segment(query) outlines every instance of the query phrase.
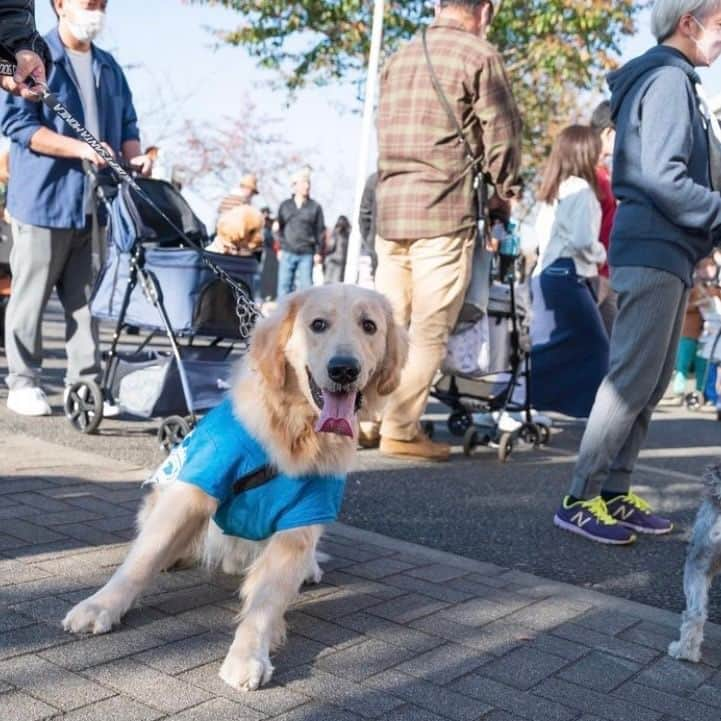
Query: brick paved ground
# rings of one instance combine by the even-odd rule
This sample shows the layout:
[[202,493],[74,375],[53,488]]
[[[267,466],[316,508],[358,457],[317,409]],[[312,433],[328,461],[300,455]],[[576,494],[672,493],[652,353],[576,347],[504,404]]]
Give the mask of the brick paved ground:
[[238,580],[194,570],[163,574],[118,631],[106,636],[78,638],[64,633],[58,624],[69,607],[103,582],[124,556],[140,494],[138,482],[147,475],[143,469],[58,445],[7,433],[0,435],[0,721],[33,721],[50,718],[84,721],[209,720],[355,721],[378,718],[387,721],[600,721],[718,721],[721,716],[721,627],[709,625],[703,663],[696,666],[674,662],[664,652],[677,630],[675,614],[340,525],[330,527],[323,547],[331,556],[322,585],[305,589],[291,612],[289,644],[275,658],[276,674],[269,688],[247,695],[235,691],[218,680],[217,671],[232,637]]

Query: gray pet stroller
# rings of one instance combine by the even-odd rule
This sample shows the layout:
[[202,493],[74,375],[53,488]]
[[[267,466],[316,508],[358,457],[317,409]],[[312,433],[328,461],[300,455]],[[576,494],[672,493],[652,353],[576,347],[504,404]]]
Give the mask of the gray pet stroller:
[[[65,401],[65,414],[75,428],[84,433],[94,433],[102,421],[104,403],[117,404],[123,413],[146,419],[161,417],[158,440],[166,451],[190,432],[196,421],[196,413],[217,405],[227,390],[231,369],[231,353],[239,341],[243,350],[258,313],[251,296],[252,281],[257,269],[256,258],[215,254],[203,250],[209,239],[205,228],[176,189],[165,181],[138,178],[136,182],[155,207],[126,183],[117,183],[111,176],[97,175],[97,194],[108,213],[107,255],[96,282],[91,301],[91,312],[96,319],[116,322],[112,344],[104,359],[104,370],[101,384],[81,380],[70,388]],[[139,346],[128,353],[117,348],[124,329],[147,334]],[[156,350],[148,346],[158,333],[166,335],[170,350]]]
[[[490,348],[487,369],[466,373],[446,365],[431,390],[431,396],[452,409],[446,423],[451,434],[463,437],[464,455],[470,455],[476,447],[483,445],[497,448],[498,459],[504,463],[512,453],[518,438],[537,447],[550,441],[550,420],[532,410],[530,403],[530,303],[519,290],[517,279],[519,257],[517,252],[488,254],[477,245],[474,257],[474,275],[458,325],[472,330],[478,323],[487,321],[489,328],[487,343]],[[497,279],[489,287],[487,308],[480,309],[470,302],[474,294],[473,285],[483,276]],[[432,423],[426,421],[425,432],[432,434]]]

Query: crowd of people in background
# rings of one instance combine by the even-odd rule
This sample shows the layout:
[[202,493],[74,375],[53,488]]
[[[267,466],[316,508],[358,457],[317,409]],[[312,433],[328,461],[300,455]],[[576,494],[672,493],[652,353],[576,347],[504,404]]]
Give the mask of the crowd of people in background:
[[[719,254],[711,251],[721,240],[721,166],[708,160],[721,158],[721,132],[695,68],[712,65],[721,52],[721,12],[715,0],[655,0],[651,27],[659,44],[609,76],[611,98],[597,106],[586,125],[570,124],[556,136],[536,196],[536,263],[530,275],[533,407],[588,419],[571,485],[555,516],[555,525],[601,543],[628,544],[639,534],[667,534],[673,526],[631,490],[631,476],[654,409],[669,386],[682,398],[694,373],[701,402],[717,400],[715,372],[703,351],[704,320],[720,309]],[[432,382],[441,365],[472,278],[482,275],[477,306],[483,311],[488,304],[490,259],[499,249],[499,240],[488,231],[497,224],[508,227],[522,197],[521,166],[522,110],[517,107],[500,52],[485,39],[497,8],[491,0],[438,0],[435,20],[384,63],[378,115],[378,169],[367,180],[358,219],[343,215],[327,226],[321,203],[311,195],[311,168],[299,168],[289,180],[289,196],[274,210],[253,207],[263,181],[250,170],[221,201],[211,251],[256,256],[259,265],[253,291],[259,302],[271,301],[319,282],[344,282],[353,225],[360,229],[362,261],[410,335],[410,360],[382,418],[367,419],[359,442],[389,456],[448,461],[451,446],[426,435],[421,424]],[[105,19],[106,0],[53,0],[58,24],[43,40],[28,26],[13,26],[5,42],[20,66],[16,77],[2,79],[0,130],[12,141],[6,206],[12,222],[12,285],[5,330],[10,410],[29,416],[51,413],[39,380],[42,357],[40,322],[51,291],[55,290],[64,308],[67,330],[67,384],[100,374],[97,331],[87,308],[95,254],[102,253],[105,218],[92,201],[91,171],[107,163],[33,95],[33,80],[46,83],[112,154],[149,176],[160,163],[157,146],[141,152],[137,119],[125,74],[111,55],[92,44]]]
[[[588,419],[572,483],[553,520],[558,527],[606,544],[631,544],[638,534],[667,534],[673,527],[631,489],[631,476],[653,411],[676,372],[673,390],[683,396],[690,373],[695,369],[702,401],[715,400],[715,384],[697,351],[704,317],[718,295],[718,267],[709,255],[721,229],[721,202],[709,164],[711,149],[721,138],[694,67],[713,64],[721,49],[714,32],[718,8],[712,3],[657,0],[651,20],[658,45],[610,76],[611,99],[598,105],[586,125],[569,125],[555,138],[537,195],[537,260],[531,275],[532,402],[535,408]],[[392,300],[397,319],[410,330],[411,358],[382,418],[370,419],[360,441],[392,456],[447,461],[451,447],[425,435],[420,421],[473,274],[498,247],[483,229],[496,221],[506,225],[521,196],[520,116],[499,53],[484,40],[495,9],[491,0],[440,0],[435,21],[387,61],[382,74],[378,119],[379,157],[375,186],[374,247],[375,285]],[[341,280],[350,223],[342,217],[331,233],[323,233],[322,210],[309,198],[310,182],[295,178],[293,196],[282,204],[277,225],[281,256],[279,295],[312,283],[312,267],[323,263],[328,280]],[[668,116],[669,98],[684,111],[681,118]],[[485,185],[492,187],[488,199],[476,194]],[[473,99],[458,89],[474,87]],[[408,97],[416,112],[408,114]]]
[[[263,219],[262,242],[257,247],[252,245],[249,238],[244,239],[238,250],[241,254],[254,255],[260,264],[254,290],[255,299],[261,302],[273,301],[295,291],[310,287],[317,281],[325,283],[340,283],[344,281],[352,225],[347,216],[340,214],[333,227],[326,226],[322,206],[310,196],[311,184],[311,170],[306,167],[294,173],[290,179],[292,195],[281,203],[275,215],[268,205],[259,209]],[[254,196],[259,193],[257,175],[249,174],[242,177],[237,185],[222,200],[217,210],[216,234],[222,234],[224,228],[238,228],[238,235],[242,235],[243,208],[251,208]],[[371,246],[375,211],[372,198],[366,200],[359,217],[364,247]]]

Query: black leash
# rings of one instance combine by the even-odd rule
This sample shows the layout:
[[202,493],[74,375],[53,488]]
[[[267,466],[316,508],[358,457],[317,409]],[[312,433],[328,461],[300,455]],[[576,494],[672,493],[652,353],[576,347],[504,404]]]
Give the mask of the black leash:
[[[236,314],[239,320],[242,339],[247,339],[254,324],[261,314],[254,302],[243,286],[233,280],[231,276],[211,260],[203,247],[188,237],[139,185],[136,181],[92,133],[80,123],[50,89],[47,85],[29,77],[26,81],[33,84],[33,91],[37,93],[42,103],[65,122],[81,140],[93,149],[96,154],[102,158],[121,183],[126,183],[145,203],[151,207],[188,246],[198,252],[204,262],[217,277],[232,288],[236,301]],[[16,64],[0,59],[0,75],[14,77],[16,70]]]
[[483,155],[476,157],[472,148],[441,85],[431,60],[427,42],[426,28],[422,29],[422,43],[427,67],[429,71],[433,87],[445,111],[458,138],[458,142],[462,144],[469,164],[469,169],[473,176],[473,188],[476,195],[477,211],[477,228],[479,237],[485,242],[490,232],[490,225],[487,221],[488,202],[486,180],[482,167],[484,160]]

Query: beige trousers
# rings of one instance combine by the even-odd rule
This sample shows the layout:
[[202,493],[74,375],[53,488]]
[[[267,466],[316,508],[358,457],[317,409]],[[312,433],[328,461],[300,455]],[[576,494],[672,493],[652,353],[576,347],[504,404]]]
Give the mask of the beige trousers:
[[402,241],[388,241],[377,235],[375,248],[378,255],[378,266],[375,279],[376,289],[388,297],[393,306],[397,322],[408,328],[410,340],[409,358],[402,374],[400,386],[391,396],[383,416],[381,431],[382,436],[398,440],[412,440],[418,433],[419,422],[425,410],[432,381],[446,355],[448,337],[457,320],[470,279],[475,232],[470,230],[459,235]]

